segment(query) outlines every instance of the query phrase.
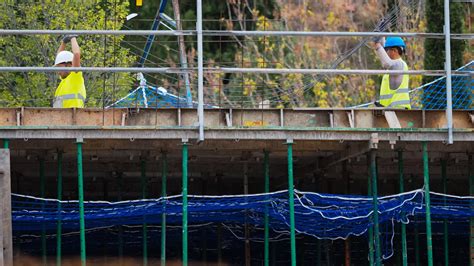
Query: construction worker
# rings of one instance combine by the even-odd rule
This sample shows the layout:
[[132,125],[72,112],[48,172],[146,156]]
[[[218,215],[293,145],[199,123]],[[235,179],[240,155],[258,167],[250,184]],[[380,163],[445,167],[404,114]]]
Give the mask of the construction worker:
[[[57,89],[56,89],[53,107],[58,108],[83,108],[86,97],[86,92],[82,72],[58,71],[61,81]],[[80,48],[75,35],[67,35],[62,40],[56,56],[55,63],[55,67],[80,67],[80,59],[81,61]],[[72,52],[65,50],[67,43],[71,43]]]
[[[402,75],[393,75],[385,74],[382,80],[380,90],[380,101],[375,103],[376,106],[383,107],[396,108],[411,109],[409,93],[409,75],[406,74]],[[393,70],[408,71],[408,67],[401,57],[406,52],[406,46],[404,41],[399,37],[388,37],[387,39],[383,38],[378,38],[374,39],[374,46],[376,53],[380,59],[383,67],[386,69]]]

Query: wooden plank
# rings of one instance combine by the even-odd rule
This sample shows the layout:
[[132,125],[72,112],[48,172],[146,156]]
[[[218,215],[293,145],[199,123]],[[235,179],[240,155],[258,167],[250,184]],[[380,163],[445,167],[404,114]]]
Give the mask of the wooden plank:
[[2,226],[0,229],[2,237],[3,249],[3,263],[0,257],[0,265],[10,266],[13,265],[12,233],[12,229],[11,202],[11,190],[10,167],[10,154],[8,149],[0,149],[0,202],[1,212]]
[[393,111],[384,111],[384,115],[390,128],[401,128],[401,125],[395,112]]

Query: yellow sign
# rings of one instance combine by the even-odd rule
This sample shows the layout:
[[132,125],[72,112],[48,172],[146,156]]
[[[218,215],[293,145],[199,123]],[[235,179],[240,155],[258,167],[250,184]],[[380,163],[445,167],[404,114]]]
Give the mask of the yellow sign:
[[136,6],[142,6],[142,2],[144,1],[140,0],[136,0]]

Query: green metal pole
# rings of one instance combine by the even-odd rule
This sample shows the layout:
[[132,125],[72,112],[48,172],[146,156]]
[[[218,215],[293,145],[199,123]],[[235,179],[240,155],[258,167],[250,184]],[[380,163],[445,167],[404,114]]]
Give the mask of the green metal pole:
[[188,266],[188,218],[187,216],[188,212],[187,207],[188,209],[187,195],[188,191],[188,145],[185,141],[182,148],[182,205],[183,203],[182,210],[183,213],[182,216],[182,262],[183,266]]
[[415,225],[414,223],[415,244],[415,265],[418,266],[420,265],[420,257],[419,252],[420,254],[419,241],[419,237],[418,224],[416,216],[414,218]]
[[426,205],[426,230],[427,244],[427,248],[428,266],[432,266],[433,264],[433,258],[432,241],[431,222],[430,201],[429,174],[428,155],[427,146],[427,142],[423,140],[422,144],[423,150],[423,158],[424,180],[425,197]]
[[[444,252],[445,266],[449,266],[449,254],[448,237],[449,239],[448,230],[448,224],[447,219],[444,219],[443,223],[444,229]],[[446,159],[441,161],[442,173],[443,193],[447,195],[447,163]],[[444,201],[445,207],[446,205],[446,199],[445,197]]]
[[372,185],[373,207],[373,219],[374,227],[375,249],[375,266],[381,266],[381,254],[380,239],[379,230],[378,207],[378,203],[377,180],[377,172],[376,157],[376,153],[375,149],[370,151],[371,163],[371,173]]
[[[163,200],[163,206],[161,226],[161,265],[164,266],[166,265],[166,200]],[[163,199],[167,196],[167,160],[166,153],[163,153],[162,158],[162,190],[161,195]]]
[[[407,266],[408,265],[407,250],[406,229],[406,225],[403,223],[401,223],[401,229],[402,259],[402,264],[403,266]],[[398,151],[398,157],[399,177],[399,185],[400,193],[404,193],[404,168],[403,155],[403,151],[399,150],[401,151]]]
[[80,251],[81,265],[84,266],[86,265],[86,245],[85,232],[84,209],[84,199],[83,176],[83,171],[82,152],[82,148],[83,142],[79,140],[76,142],[77,146],[77,155],[78,185],[79,205],[80,227]]
[[[147,235],[147,230],[146,215],[143,216],[144,220],[142,226],[143,227],[142,236],[142,245],[143,261],[143,265],[146,266],[148,265],[148,256]],[[146,199],[147,197],[147,187],[146,166],[146,162],[143,158],[141,161],[141,179],[142,195],[142,199]]]
[[[45,168],[44,164],[45,164],[44,158],[40,158],[39,160],[39,164],[40,184],[40,192],[41,198],[45,198],[45,172],[44,168]],[[46,240],[46,235],[45,222],[42,222],[41,239],[42,262],[43,265],[47,265],[47,261]],[[44,205],[42,205],[42,209],[44,209]]]
[[[474,196],[474,166],[473,155],[469,153],[468,158],[468,168],[469,174],[468,172],[469,178],[470,192],[470,196]],[[474,217],[471,217],[470,220],[470,266],[474,266]],[[474,208],[474,207],[471,200],[471,209]]]
[[[124,245],[123,236],[123,229],[122,225],[119,225],[118,230],[118,250],[119,264],[122,265],[123,259],[123,243]],[[122,199],[123,187],[123,178],[122,173],[119,173],[117,178],[118,184],[118,201],[121,201]]]
[[[368,230],[369,247],[369,264],[370,266],[374,265],[374,247],[373,230],[373,226],[370,226]],[[371,174],[371,161],[370,152],[367,156],[367,160],[368,182],[368,196],[372,196],[372,191]]]
[[4,149],[8,149],[9,147],[9,139],[3,139],[3,147]]
[[62,251],[61,252],[62,244],[62,220],[61,222],[62,216],[61,218],[62,206],[61,202],[62,200],[62,152],[60,151],[59,150],[57,159],[58,161],[58,166],[57,187],[57,196],[58,202],[57,207],[58,211],[57,228],[56,239],[57,237],[56,248],[56,265],[59,266],[61,265],[61,261]]
[[[264,266],[269,266],[269,227],[268,206],[268,202],[267,202],[265,206],[265,211],[264,230]],[[264,151],[264,174],[265,182],[264,189],[265,193],[269,193],[269,153],[268,151]],[[268,196],[267,199],[268,200]]]
[[288,177],[289,197],[290,219],[290,226],[291,248],[291,265],[296,266],[296,248],[295,227],[294,204],[294,192],[293,169],[293,152],[292,148],[293,142],[289,139],[286,144],[287,144],[288,170]]

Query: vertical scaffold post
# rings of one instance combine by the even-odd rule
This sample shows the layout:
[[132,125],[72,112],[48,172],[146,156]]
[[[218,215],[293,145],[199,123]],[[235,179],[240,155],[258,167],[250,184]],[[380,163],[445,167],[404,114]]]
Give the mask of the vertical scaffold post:
[[[370,266],[374,265],[374,250],[373,231],[373,226],[370,226],[368,230],[368,238],[369,244],[368,242],[369,255],[368,257]],[[368,174],[367,177],[368,183],[367,181],[368,192],[368,196],[372,196],[372,192],[371,167],[371,154],[370,151],[367,155],[367,170]]]
[[427,147],[427,141],[422,141],[423,153],[424,184],[425,194],[426,216],[426,230],[427,244],[427,248],[428,266],[433,266],[433,257],[432,242],[431,223],[430,200],[429,176],[428,154]]
[[292,150],[293,143],[293,139],[288,139],[286,143],[287,147],[288,167],[288,184],[289,202],[290,214],[289,212],[290,218],[290,228],[291,250],[291,265],[296,266],[296,247],[295,228],[295,224],[294,201],[294,192],[293,169],[293,148]]
[[[123,238],[123,227],[124,226],[120,225],[118,227],[118,251],[119,265],[122,265],[123,259],[123,247],[124,243]],[[118,201],[121,201],[122,199],[123,187],[123,177],[121,172],[119,172],[117,177],[118,185]]]
[[199,141],[204,141],[204,98],[203,94],[204,94],[203,90],[204,84],[203,75],[203,41],[202,18],[202,0],[197,0],[197,20],[196,24],[197,34],[197,43],[198,49],[197,53],[198,59],[198,110],[199,132]]
[[[148,265],[148,255],[147,234],[147,228],[146,215],[143,216],[142,231],[142,246],[143,264],[144,266]],[[146,167],[146,163],[145,159],[141,159],[140,165],[141,175],[142,200],[147,198],[147,186]]]
[[166,199],[165,199],[167,195],[167,158],[166,153],[162,153],[162,189],[161,194],[163,201],[162,207],[161,234],[161,265],[164,266],[166,265]]
[[[406,230],[406,226],[402,221],[401,225],[401,229],[402,259],[402,264],[403,266],[407,266],[408,265],[407,260],[407,249]],[[404,193],[404,168],[403,155],[403,151],[399,150],[398,153],[398,158],[399,178],[399,187],[400,193]]]
[[381,266],[381,258],[380,239],[379,230],[378,207],[378,203],[377,180],[377,173],[376,156],[376,152],[373,148],[370,152],[371,166],[372,193],[373,201],[373,219],[374,227],[375,249],[375,261],[374,261],[376,266]]
[[[470,196],[474,196],[474,165],[473,154],[469,154],[468,157],[468,171],[470,190]],[[474,266],[474,217],[471,217],[470,220],[470,266]],[[471,200],[471,209],[473,209],[474,207],[474,203],[473,205]]]
[[[444,219],[443,223],[444,231],[444,254],[445,266],[449,266],[449,248],[448,244],[449,240],[448,229],[448,220]],[[442,161],[441,159],[442,180],[443,186],[443,193],[447,195],[447,160],[443,159]],[[446,207],[446,198],[444,198],[444,204]]]
[[183,140],[182,149],[182,266],[188,266],[188,218],[187,216],[188,212],[187,208],[188,208],[187,196],[188,192],[188,145],[187,140]]
[[62,247],[62,220],[61,222],[62,216],[62,202],[61,204],[62,198],[62,159],[63,155],[62,151],[58,151],[57,158],[58,167],[57,180],[57,197],[58,201],[57,206],[58,211],[57,215],[57,219],[56,246],[56,265],[59,266],[61,265]]
[[415,265],[418,266],[420,265],[420,256],[419,235],[418,225],[418,221],[416,217],[414,217],[414,229],[415,245],[414,249],[415,257]]
[[80,251],[81,265],[84,266],[86,265],[86,246],[85,231],[84,208],[84,199],[83,176],[83,167],[82,156],[83,140],[78,138],[76,142],[77,146],[77,160],[78,182],[79,208],[80,228]]
[[5,149],[9,149],[9,139],[3,139],[3,148]]
[[447,105],[446,112],[448,131],[448,144],[453,144],[453,129],[452,106],[452,96],[451,63],[451,46],[450,41],[451,43],[450,30],[450,19],[449,0],[444,0],[444,22],[445,44],[445,59],[446,81],[446,97]]
[[[45,198],[45,173],[44,166],[45,162],[43,157],[39,157],[39,165],[40,185],[40,192],[41,198]],[[46,239],[46,232],[45,223],[43,220],[42,224],[41,237],[41,244],[42,260],[42,264],[44,265],[48,265],[47,260]],[[44,211],[44,203],[42,203],[42,211]]]
[[[267,200],[265,207],[264,232],[264,266],[269,266],[269,227],[268,206],[268,196],[266,196],[266,200]],[[264,179],[265,177],[264,192],[269,194],[269,152],[265,150],[264,153]]]

